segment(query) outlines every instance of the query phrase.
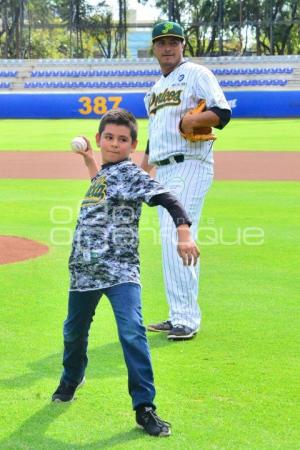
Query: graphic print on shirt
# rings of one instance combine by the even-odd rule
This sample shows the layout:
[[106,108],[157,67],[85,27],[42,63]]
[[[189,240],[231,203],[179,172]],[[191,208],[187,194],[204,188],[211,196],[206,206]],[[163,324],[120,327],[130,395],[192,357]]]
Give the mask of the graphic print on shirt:
[[105,176],[101,176],[92,183],[84,198],[82,202],[82,207],[90,206],[105,202],[107,191],[106,177]]
[[139,245],[138,225],[143,203],[151,204],[152,197],[168,191],[165,187],[161,186],[145,172],[130,161],[125,160],[120,162],[103,167],[93,180],[90,188],[87,193],[80,210],[74,235],[71,254],[69,259],[70,279],[70,290],[78,290],[82,291],[94,289],[100,289],[118,284],[127,282],[140,283],[138,243]]

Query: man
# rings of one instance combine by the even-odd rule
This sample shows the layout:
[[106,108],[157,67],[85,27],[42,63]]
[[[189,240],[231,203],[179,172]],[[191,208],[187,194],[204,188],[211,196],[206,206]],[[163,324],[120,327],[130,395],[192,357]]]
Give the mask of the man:
[[[192,232],[195,240],[205,196],[213,180],[213,160],[212,149],[214,136],[210,132],[212,126],[221,129],[229,122],[231,114],[230,108],[216,79],[210,70],[202,66],[184,60],[183,55],[185,44],[183,30],[179,24],[167,21],[156,25],[152,30],[153,52],[159,63],[163,75],[145,96],[145,103],[149,118],[149,140],[141,167],[148,172],[156,165],[156,177],[159,182],[174,191],[187,211],[192,221]],[[201,315],[198,303],[198,294],[200,269],[199,262],[196,266],[182,267],[176,249],[176,231],[167,214],[159,207],[162,247],[164,280],[169,309],[169,319],[160,323],[149,325],[147,330],[168,333],[168,339],[175,340],[192,339],[200,328]],[[191,142],[180,133],[190,134],[197,133],[198,128],[207,133],[206,140]],[[205,110],[191,114],[186,113],[198,105],[201,99]]]

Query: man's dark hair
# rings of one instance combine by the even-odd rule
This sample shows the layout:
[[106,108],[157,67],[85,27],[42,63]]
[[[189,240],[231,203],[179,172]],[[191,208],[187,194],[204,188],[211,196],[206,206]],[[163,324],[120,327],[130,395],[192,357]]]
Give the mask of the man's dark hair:
[[101,120],[99,127],[99,134],[102,134],[106,125],[111,124],[119,125],[128,127],[130,131],[130,135],[133,142],[137,140],[137,122],[133,114],[126,110],[121,108],[116,108],[118,109],[113,109],[104,114]]

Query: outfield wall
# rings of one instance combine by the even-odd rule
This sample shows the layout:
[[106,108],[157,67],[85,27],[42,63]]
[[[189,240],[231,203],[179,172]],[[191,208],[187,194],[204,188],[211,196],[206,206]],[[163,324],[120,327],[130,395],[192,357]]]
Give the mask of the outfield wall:
[[[6,119],[11,118],[26,119],[51,118],[55,119],[74,118],[84,118],[91,119],[100,117],[108,110],[114,107],[121,107],[129,110],[138,118],[146,118],[146,113],[143,100],[145,92],[104,92],[98,93],[9,93],[0,93],[0,118]],[[226,91],[225,95],[233,110],[233,118],[277,118],[300,117],[300,91],[252,91]]]

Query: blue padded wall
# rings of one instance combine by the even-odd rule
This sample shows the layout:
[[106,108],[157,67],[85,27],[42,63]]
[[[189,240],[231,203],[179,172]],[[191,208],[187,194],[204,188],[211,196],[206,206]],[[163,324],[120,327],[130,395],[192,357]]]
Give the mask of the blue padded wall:
[[[143,100],[145,94],[141,92],[126,92],[84,93],[0,93],[0,118],[52,118],[56,119],[71,118],[100,118],[107,110],[118,106],[129,110],[138,118],[146,118],[146,112]],[[230,91],[224,92],[228,101],[229,101],[233,111],[233,117],[240,118],[259,118],[300,117],[300,91],[282,91],[278,90],[266,91],[250,91]]]

